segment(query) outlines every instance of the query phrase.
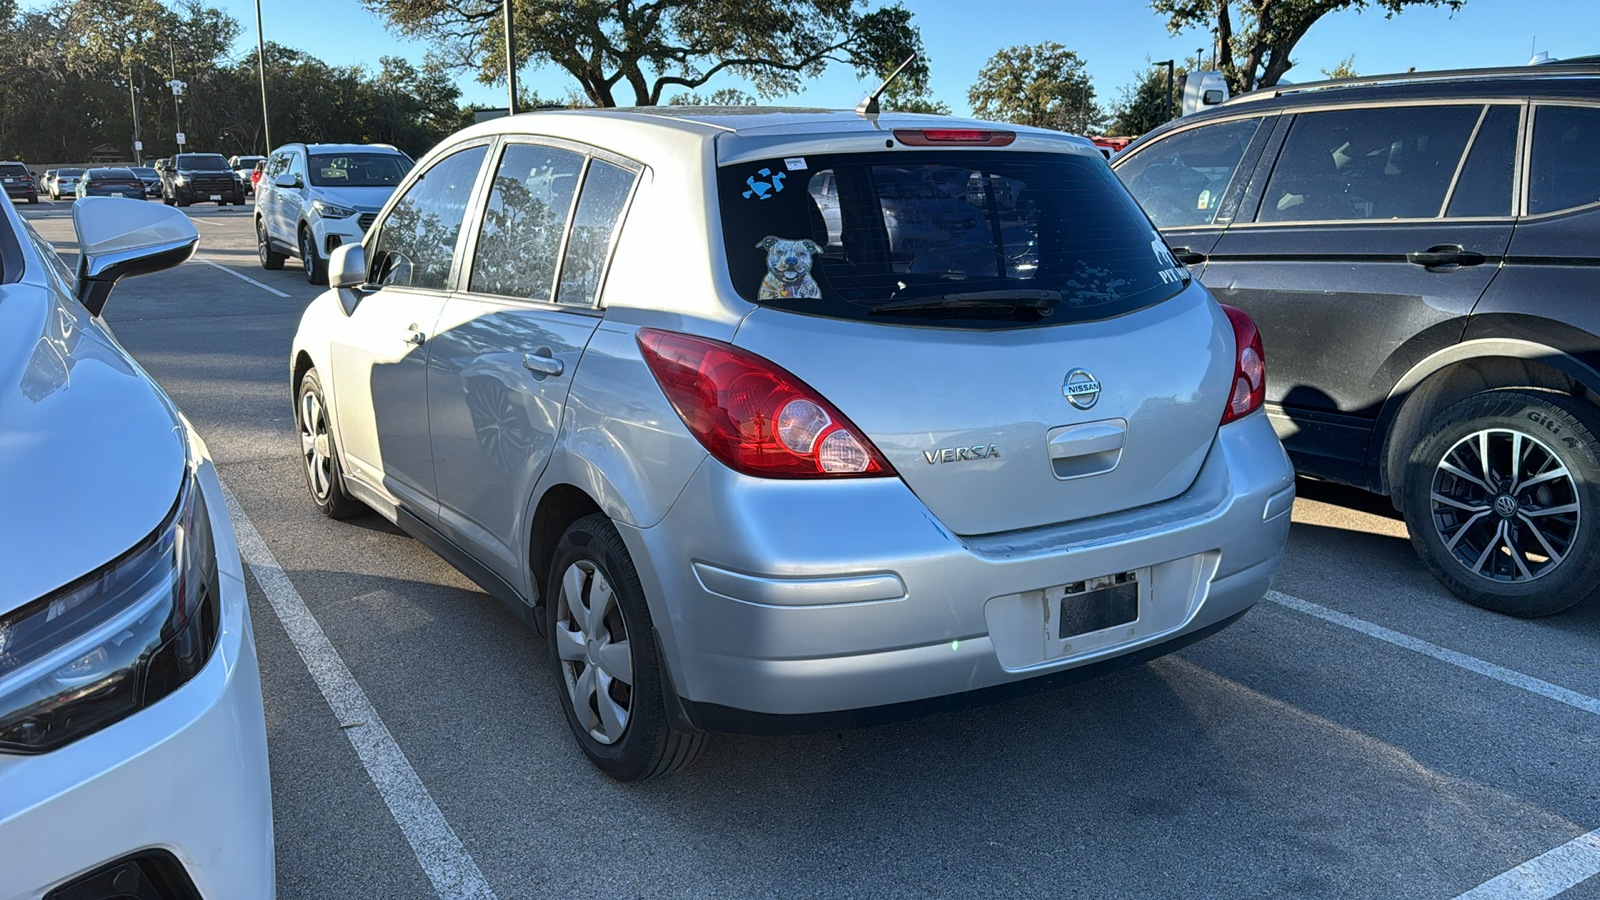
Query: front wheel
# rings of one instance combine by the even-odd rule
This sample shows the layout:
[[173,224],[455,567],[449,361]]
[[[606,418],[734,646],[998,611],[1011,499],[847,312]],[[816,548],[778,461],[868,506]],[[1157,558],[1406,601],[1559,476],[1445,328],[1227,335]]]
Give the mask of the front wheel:
[[586,757],[606,775],[628,783],[676,772],[693,762],[703,750],[707,735],[674,731],[667,719],[653,624],[639,578],[621,538],[608,518],[598,513],[579,520],[565,530],[552,560],[546,597],[547,634],[556,687],[569,725]]
[[296,423],[302,449],[303,468],[313,502],[324,515],[333,519],[347,519],[361,512],[364,506],[345,491],[328,409],[316,370],[311,369],[302,377],[296,400]]
[[327,283],[327,264],[318,254],[310,228],[304,226],[300,232],[300,254],[303,264],[304,272],[309,283],[315,285],[323,285]]
[[1600,411],[1587,401],[1552,392],[1504,388],[1464,398],[1437,416],[1411,455],[1405,476],[1404,513],[1415,549],[1440,581],[1462,599],[1490,610],[1521,617],[1547,616],[1573,606],[1596,592],[1600,572]]

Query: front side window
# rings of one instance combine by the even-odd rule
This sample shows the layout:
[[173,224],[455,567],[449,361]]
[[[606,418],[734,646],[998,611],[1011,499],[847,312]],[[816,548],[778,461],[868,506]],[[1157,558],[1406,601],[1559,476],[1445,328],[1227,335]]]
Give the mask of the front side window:
[[826,155],[725,165],[719,173],[721,220],[732,282],[740,295],[752,302],[819,316],[967,328],[1014,328],[1107,318],[1151,306],[1181,292],[1190,278],[1102,158],[1080,154],[998,151],[973,149]]
[[373,281],[385,285],[441,290],[447,287],[467,204],[487,149],[484,144],[458,151],[438,161],[423,176],[413,183],[399,202],[392,208],[380,227],[373,254]]
[[469,291],[538,300],[551,300],[560,247],[585,157],[581,153],[534,144],[512,143],[506,148],[496,172],[472,262]]
[[394,153],[361,152],[336,154],[310,154],[309,159],[310,181],[313,186],[336,187],[393,187],[399,184],[413,165],[409,159]]
[[1264,222],[1370,220],[1438,218],[1464,150],[1484,108],[1480,105],[1370,108],[1303,113],[1296,117],[1269,180],[1257,220]]
[[1529,177],[1528,213],[1537,215],[1600,202],[1600,139],[1600,107],[1540,106],[1535,112]]
[[1180,132],[1144,148],[1116,168],[1116,173],[1156,225],[1162,229],[1210,225],[1214,222],[1230,185],[1237,175],[1246,150],[1263,122],[1260,117],[1202,126]]
[[580,196],[563,265],[557,301],[567,305],[595,306],[601,276],[636,177],[635,172],[598,159],[591,162]]

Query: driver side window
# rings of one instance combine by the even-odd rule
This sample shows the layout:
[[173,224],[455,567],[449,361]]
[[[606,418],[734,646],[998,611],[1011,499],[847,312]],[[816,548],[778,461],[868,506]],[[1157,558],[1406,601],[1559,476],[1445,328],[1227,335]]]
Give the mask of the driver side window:
[[1220,211],[1223,199],[1238,172],[1245,152],[1264,120],[1257,117],[1212,124],[1180,132],[1142,149],[1125,162],[1118,165],[1116,173],[1159,229],[1212,225]]
[[380,226],[373,253],[371,281],[379,284],[437,290],[447,289],[467,205],[488,147],[480,144],[456,152],[440,160],[411,185]]

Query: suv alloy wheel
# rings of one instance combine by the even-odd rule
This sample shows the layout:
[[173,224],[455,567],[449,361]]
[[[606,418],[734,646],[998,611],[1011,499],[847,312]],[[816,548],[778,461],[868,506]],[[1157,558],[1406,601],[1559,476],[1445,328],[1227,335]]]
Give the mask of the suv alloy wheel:
[[1595,591],[1600,578],[1600,535],[1595,518],[1600,514],[1600,409],[1585,401],[1553,392],[1507,389],[1474,394],[1441,412],[1413,453],[1405,475],[1405,516],[1414,546],[1435,575],[1459,596],[1479,606],[1509,615],[1532,617],[1553,614],[1578,603]]

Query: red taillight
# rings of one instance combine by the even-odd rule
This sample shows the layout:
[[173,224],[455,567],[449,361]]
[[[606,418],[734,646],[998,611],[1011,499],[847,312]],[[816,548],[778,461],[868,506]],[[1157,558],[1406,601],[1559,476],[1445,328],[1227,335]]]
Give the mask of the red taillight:
[[979,129],[894,129],[893,133],[897,141],[908,146],[934,146],[950,144],[960,144],[990,146],[1007,146],[1015,140],[1015,133],[1010,131]]
[[1236,342],[1236,354],[1232,385],[1229,398],[1220,423],[1225,424],[1241,418],[1260,408],[1264,402],[1265,390],[1264,354],[1261,337],[1256,325],[1242,310],[1226,305],[1221,305],[1232,326]]
[[688,429],[719,461],[742,473],[758,476],[796,478],[894,475],[893,469],[866,437],[819,394],[790,373],[759,356],[718,341],[648,328],[639,330],[637,340],[649,368]]

